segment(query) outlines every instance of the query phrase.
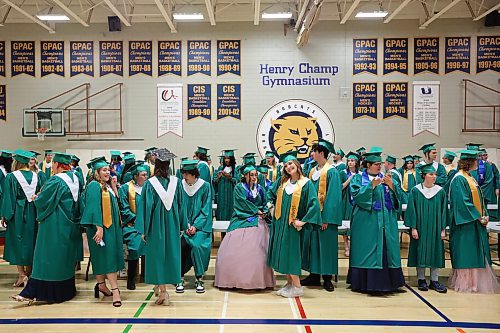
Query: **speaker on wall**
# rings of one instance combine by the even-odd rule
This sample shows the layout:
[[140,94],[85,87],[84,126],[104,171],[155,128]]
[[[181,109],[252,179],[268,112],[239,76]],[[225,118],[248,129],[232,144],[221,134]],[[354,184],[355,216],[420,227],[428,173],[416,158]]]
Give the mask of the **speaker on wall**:
[[493,11],[487,15],[486,14],[485,21],[485,26],[487,27],[496,26],[500,26],[500,14],[498,10],[494,10],[496,11]]
[[121,31],[121,22],[118,16],[108,16],[108,28],[109,32]]

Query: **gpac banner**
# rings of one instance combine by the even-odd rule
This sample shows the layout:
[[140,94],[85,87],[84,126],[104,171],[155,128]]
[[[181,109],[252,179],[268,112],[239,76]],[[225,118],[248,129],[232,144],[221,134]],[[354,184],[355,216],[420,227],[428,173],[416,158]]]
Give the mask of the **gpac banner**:
[[168,74],[182,76],[182,53],[181,49],[182,43],[181,41],[158,41],[158,77]]
[[234,74],[240,76],[241,74],[240,68],[241,46],[241,40],[217,40],[217,76],[223,75],[229,73]]
[[129,77],[138,74],[143,74],[148,76],[152,76],[152,41],[129,41]]
[[182,137],[183,133],[183,88],[182,84],[157,84],[157,137],[160,137],[170,132]]
[[188,41],[188,57],[187,55],[188,63],[188,76],[199,73],[209,76],[211,75],[211,41]]
[[70,41],[70,77],[82,74],[88,75],[92,77],[94,76],[94,47],[92,41]]
[[123,76],[123,41],[99,41],[100,61],[100,77],[110,74],[115,74],[119,76]]
[[200,117],[211,120],[211,84],[188,84],[187,116],[187,119],[190,120],[195,118]]
[[413,81],[413,137],[423,132],[427,131],[438,136],[439,136],[439,123],[440,101],[440,81]]
[[457,71],[470,74],[470,45],[471,37],[445,37],[445,74]]
[[414,74],[417,74],[425,72],[439,74],[439,37],[432,37],[428,38],[414,38]]
[[0,41],[0,76],[6,77],[5,68],[5,41]]
[[353,39],[353,75],[359,74],[364,72],[377,75],[377,38],[372,38],[370,39]]
[[7,112],[6,99],[6,85],[0,85],[0,120],[2,120],[6,121]]
[[11,59],[12,77],[22,74],[26,74],[35,77],[35,41],[11,41]]
[[353,83],[354,98],[353,99],[353,119],[365,117],[377,119],[377,83]]
[[393,117],[408,118],[408,82],[387,82],[383,84],[383,119],[387,119]]
[[65,76],[64,55],[64,41],[40,41],[41,49],[41,78],[50,74],[55,74],[63,77]]
[[226,117],[232,117],[241,120],[241,84],[217,84],[217,120],[222,119]]
[[384,38],[384,64],[383,73],[384,75],[392,73],[397,72],[408,75],[408,38]]
[[477,36],[477,65],[476,74],[484,71],[489,70],[500,72],[500,36]]

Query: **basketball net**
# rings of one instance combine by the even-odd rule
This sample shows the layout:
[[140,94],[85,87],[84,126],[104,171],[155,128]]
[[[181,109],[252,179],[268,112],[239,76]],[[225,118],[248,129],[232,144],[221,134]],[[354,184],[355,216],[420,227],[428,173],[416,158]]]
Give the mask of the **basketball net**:
[[40,127],[42,128],[37,128],[36,133],[37,131],[37,136],[39,141],[43,141],[45,140],[45,136],[47,131],[47,128],[46,128]]

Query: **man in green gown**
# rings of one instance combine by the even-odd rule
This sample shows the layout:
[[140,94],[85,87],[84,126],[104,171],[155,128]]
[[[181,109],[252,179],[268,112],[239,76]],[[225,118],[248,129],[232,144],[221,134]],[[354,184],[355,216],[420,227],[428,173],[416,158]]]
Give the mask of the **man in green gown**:
[[441,164],[436,161],[437,157],[437,150],[434,143],[430,143],[422,146],[419,150],[423,152],[424,156],[424,160],[420,162],[418,168],[416,168],[417,174],[417,178],[416,176],[417,183],[421,183],[422,179],[419,173],[419,167],[426,164],[432,163],[434,168],[437,170],[436,174],[437,176],[436,181],[436,185],[445,186],[448,178],[445,167]]
[[338,169],[328,163],[328,157],[331,153],[335,154],[335,150],[333,144],[326,140],[320,138],[317,144],[313,145],[312,150],[312,156],[317,166],[311,170],[308,177],[316,189],[318,195],[321,211],[322,226],[318,226],[311,224],[306,225],[302,233],[302,269],[310,272],[310,275],[301,281],[301,284],[307,286],[320,285],[320,274],[323,278],[323,288],[330,292],[334,291],[334,287],[332,281],[332,275],[338,275],[338,226],[342,225],[342,186]]
[[339,148],[333,153],[334,155],[333,159],[333,163],[332,165],[340,172],[346,169],[346,165],[343,161],[343,159],[345,156],[345,155],[344,151],[340,148]]
[[217,199],[216,220],[221,221],[230,221],[233,211],[233,201],[234,187],[238,181],[235,177],[236,170],[236,165],[234,157],[234,150],[224,150],[223,156],[224,162],[222,166],[220,166],[214,174],[214,187],[217,193]]
[[52,174],[51,167],[52,160],[53,156],[53,154],[52,150],[48,149],[49,150],[45,150],[45,152],[44,161],[41,162],[38,167],[40,171],[44,173],[46,177],[46,179],[50,178]]

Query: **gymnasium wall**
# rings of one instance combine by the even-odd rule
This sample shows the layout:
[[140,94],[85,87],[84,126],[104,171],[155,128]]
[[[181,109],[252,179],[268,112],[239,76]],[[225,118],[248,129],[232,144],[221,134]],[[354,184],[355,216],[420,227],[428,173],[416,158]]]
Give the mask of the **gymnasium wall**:
[[[36,51],[37,73],[35,78],[22,75],[10,78],[10,61],[6,61],[8,78],[0,78],[0,84],[7,84],[7,121],[0,121],[1,148],[8,149],[23,148],[41,150],[46,147],[55,150],[89,151],[110,149],[137,150],[150,146],[167,147],[180,156],[191,156],[197,144],[208,147],[215,156],[223,148],[236,148],[238,157],[249,151],[257,152],[256,135],[258,124],[266,111],[283,100],[297,98],[313,102],[327,113],[334,127],[336,142],[346,152],[357,147],[377,145],[383,147],[385,152],[400,156],[414,152],[423,143],[436,142],[438,148],[448,147],[459,148],[469,141],[484,143],[487,148],[499,147],[500,135],[488,133],[462,133],[464,93],[462,79],[469,78],[500,91],[498,72],[488,71],[475,75],[475,35],[499,35],[499,28],[486,28],[480,23],[464,20],[440,19],[425,30],[418,30],[418,21],[396,20],[387,25],[377,21],[350,21],[345,25],[323,20],[313,29],[308,45],[300,49],[296,47],[296,34],[292,29],[285,30],[282,23],[268,22],[255,27],[251,22],[237,23],[218,23],[214,28],[206,23],[179,24],[178,34],[171,34],[166,24],[135,24],[131,27],[123,27],[121,32],[108,32],[108,25],[93,25],[87,28],[74,24],[58,24],[54,36],[34,24],[9,24],[0,28],[0,40],[6,41],[6,55],[10,55],[10,41],[35,40],[38,49],[39,41],[62,40],[66,41],[66,77],[40,77],[40,52]],[[42,144],[35,139],[21,137],[22,110],[71,88],[87,82],[91,84],[91,93],[118,82],[123,82],[124,135],[105,138],[140,139],[135,141],[106,141],[102,142],[68,141],[77,137],[48,138]],[[126,48],[129,40],[153,40],[153,64],[156,64],[156,44],[158,40],[183,40],[183,77],[165,76],[158,78],[154,69],[152,78],[142,75],[128,76],[128,64],[127,47],[124,53],[124,77],[110,75],[98,77],[98,45],[94,51],[95,78],[82,75],[69,78],[69,40],[123,40]],[[170,133],[157,139],[157,102],[156,87],[157,83],[182,83],[184,87],[184,109],[186,105],[187,83],[212,83],[212,120],[200,119],[187,120],[184,110],[183,138]],[[395,74],[383,75],[380,67],[377,76],[368,74],[352,75],[353,38],[378,38],[378,65],[382,67],[383,37],[410,37],[409,58],[409,75]],[[441,81],[440,137],[425,132],[412,138],[411,81]],[[297,66],[302,62],[324,66],[338,66],[339,71],[335,76],[330,75],[331,86],[280,86],[272,88],[262,85],[261,63],[276,66]],[[352,87],[352,82],[379,82],[378,119],[353,119],[352,99],[340,99],[340,87]],[[441,37],[440,75],[430,74],[413,75],[412,37]],[[444,75],[444,39],[448,36],[472,36],[471,57],[472,75],[455,72]],[[382,82],[409,82],[408,119],[394,118],[382,120]],[[230,75],[216,77],[216,43],[218,39],[241,39],[241,77]],[[186,76],[187,40],[204,40],[212,40],[212,76]],[[241,83],[241,120],[229,118],[216,120],[216,88],[218,83]],[[477,93],[472,98],[477,101],[500,104],[500,95]],[[95,101],[94,106],[117,106],[116,94]],[[472,122],[485,125],[486,113],[480,111]],[[110,126],[117,126],[115,119],[107,119]],[[490,150],[495,159],[496,150]],[[60,101],[61,106],[68,101]]]

